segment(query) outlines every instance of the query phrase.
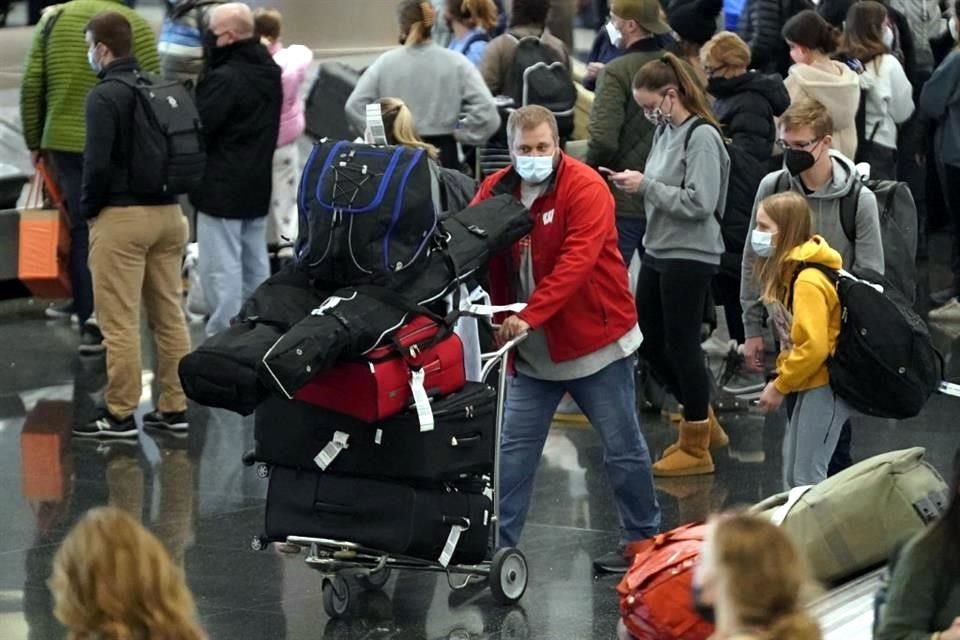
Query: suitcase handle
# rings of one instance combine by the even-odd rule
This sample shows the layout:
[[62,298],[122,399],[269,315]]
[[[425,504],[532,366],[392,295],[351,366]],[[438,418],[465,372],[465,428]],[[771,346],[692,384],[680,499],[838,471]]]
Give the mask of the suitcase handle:
[[454,516],[449,516],[443,515],[442,520],[443,524],[451,527],[456,526],[466,530],[470,528],[471,522],[469,518]]
[[451,447],[463,447],[467,448],[476,446],[480,443],[482,437],[480,433],[474,433],[459,437],[455,436],[451,437],[450,444]]

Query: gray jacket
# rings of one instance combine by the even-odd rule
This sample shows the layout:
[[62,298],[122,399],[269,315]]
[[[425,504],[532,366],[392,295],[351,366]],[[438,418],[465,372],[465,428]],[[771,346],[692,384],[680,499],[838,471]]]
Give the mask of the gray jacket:
[[947,22],[942,15],[937,0],[890,0],[890,7],[904,15],[910,28],[915,48],[915,63],[918,71],[924,71],[928,74],[934,70],[934,58],[930,41],[943,35],[948,27]]
[[935,153],[941,163],[960,168],[960,50],[954,49],[937,69],[923,88],[919,101],[919,108],[925,116],[939,123],[936,133],[935,144]]
[[[833,178],[815,193],[807,194],[798,178],[790,177],[790,183],[792,190],[805,196],[812,211],[812,230],[823,237],[831,247],[840,253],[843,260],[844,268],[849,269],[852,261],[854,270],[869,269],[881,274],[884,272],[884,258],[877,202],[874,193],[864,186],[860,190],[856,219],[856,235],[854,243],[850,242],[843,230],[840,219],[840,200],[849,194],[859,176],[852,161],[836,151],[830,151],[833,162]],[[768,174],[761,182],[755,202],[743,255],[740,294],[746,337],[762,336],[763,305],[760,299],[760,287],[754,276],[754,267],[757,257],[751,246],[750,235],[756,224],[756,214],[759,203],[765,198],[777,192],[777,185],[785,169]]]

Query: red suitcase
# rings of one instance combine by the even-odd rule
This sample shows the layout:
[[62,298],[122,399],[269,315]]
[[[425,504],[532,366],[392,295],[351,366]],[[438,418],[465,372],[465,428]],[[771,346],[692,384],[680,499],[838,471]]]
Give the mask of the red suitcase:
[[343,362],[315,377],[296,393],[296,399],[370,423],[374,423],[400,413],[414,404],[420,413],[421,430],[432,430],[433,420],[428,398],[442,396],[462,390],[466,384],[463,348],[460,338],[454,333],[441,337],[441,328],[432,320],[424,316],[418,316],[397,330],[388,343],[370,350],[361,361]]

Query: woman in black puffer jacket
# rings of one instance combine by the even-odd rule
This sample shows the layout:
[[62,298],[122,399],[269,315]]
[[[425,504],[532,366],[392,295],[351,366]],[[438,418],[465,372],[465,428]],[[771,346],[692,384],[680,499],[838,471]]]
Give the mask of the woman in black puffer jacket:
[[774,119],[782,114],[790,104],[790,98],[781,78],[776,75],[765,75],[755,71],[748,71],[751,60],[750,50],[744,41],[734,33],[725,31],[717,34],[704,45],[701,51],[701,61],[708,78],[707,92],[715,99],[713,107],[715,115],[724,127],[724,135],[761,163],[770,164],[776,138],[776,127]]

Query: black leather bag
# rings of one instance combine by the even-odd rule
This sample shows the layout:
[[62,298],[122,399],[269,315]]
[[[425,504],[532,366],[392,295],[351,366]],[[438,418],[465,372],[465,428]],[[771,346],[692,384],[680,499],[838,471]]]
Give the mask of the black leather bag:
[[272,541],[285,540],[290,534],[353,542],[376,550],[434,561],[439,560],[454,527],[460,528],[460,536],[451,560],[455,563],[478,563],[486,556],[493,511],[491,500],[481,492],[459,491],[451,487],[439,489],[419,488],[405,484],[274,467],[270,475],[266,509],[265,538]]
[[275,465],[319,471],[324,464],[326,472],[342,475],[418,480],[436,482],[472,473],[492,472],[496,406],[496,392],[484,383],[469,383],[462,391],[434,400],[432,406],[435,423],[433,431],[421,432],[416,410],[410,410],[376,424],[370,424],[302,402],[286,400],[273,394],[257,409],[255,422],[256,460]]

